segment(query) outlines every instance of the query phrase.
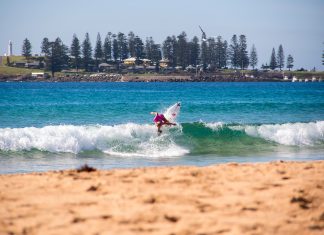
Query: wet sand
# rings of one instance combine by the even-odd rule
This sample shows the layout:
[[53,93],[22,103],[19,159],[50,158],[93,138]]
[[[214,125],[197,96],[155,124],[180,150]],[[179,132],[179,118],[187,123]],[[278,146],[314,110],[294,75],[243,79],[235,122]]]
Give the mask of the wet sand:
[[239,164],[233,163],[202,167],[173,167],[147,168],[81,172],[74,170],[41,173],[6,175],[0,175],[0,234],[180,234],[311,234],[324,234],[324,161],[312,161],[310,162],[278,162],[251,164]]

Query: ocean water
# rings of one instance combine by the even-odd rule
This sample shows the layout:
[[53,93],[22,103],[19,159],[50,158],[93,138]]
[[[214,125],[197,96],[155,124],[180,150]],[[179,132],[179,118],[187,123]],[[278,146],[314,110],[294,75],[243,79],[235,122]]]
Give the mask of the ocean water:
[[[201,166],[229,162],[263,162],[277,160],[313,160],[324,159],[324,83],[0,83],[0,173],[16,173],[76,168],[85,163],[101,169],[153,166],[186,165],[194,165]],[[163,127],[163,133],[159,136],[152,121],[151,111],[162,112],[179,100],[182,104],[176,127]]]

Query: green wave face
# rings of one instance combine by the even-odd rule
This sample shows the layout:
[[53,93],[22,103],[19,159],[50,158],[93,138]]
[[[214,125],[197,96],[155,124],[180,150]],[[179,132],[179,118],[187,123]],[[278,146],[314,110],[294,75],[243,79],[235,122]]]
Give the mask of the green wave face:
[[279,145],[274,142],[270,141],[260,138],[247,135],[243,129],[239,130],[231,129],[230,126],[224,125],[219,127],[215,130],[206,126],[204,123],[183,123],[182,126],[182,136],[176,141],[181,145],[187,146],[189,148],[192,155],[212,154],[223,155],[244,155],[253,152],[274,151],[272,150]]

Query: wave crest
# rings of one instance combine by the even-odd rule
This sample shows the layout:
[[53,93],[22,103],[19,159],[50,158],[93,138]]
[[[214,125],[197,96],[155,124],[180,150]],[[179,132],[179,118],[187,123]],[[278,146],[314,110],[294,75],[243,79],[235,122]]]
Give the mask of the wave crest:
[[258,149],[267,150],[271,149],[276,144],[292,146],[319,146],[322,148],[324,141],[324,121],[316,121],[318,122],[300,123],[270,124],[252,125],[225,124],[220,122],[210,123],[182,123],[181,125],[171,128],[165,127],[161,136],[158,136],[154,125],[143,125],[132,123],[110,126],[97,125],[91,126],[79,126],[69,125],[47,126],[40,128],[33,127],[17,128],[4,128],[0,129],[0,151],[28,151],[34,149],[56,153],[61,152],[72,153],[76,154],[85,151],[100,151],[110,155],[128,157],[175,157],[185,155],[189,153],[194,154],[216,154],[231,153],[240,154],[242,150],[247,150],[254,152]]
[[323,143],[324,139],[324,121],[317,121],[319,122],[301,123],[294,123],[278,124],[266,125],[266,124],[258,126],[246,126],[244,129],[247,134],[256,137],[260,137],[264,139],[276,142],[283,145],[305,146],[312,146]]
[[99,125],[93,126],[78,126],[70,125],[48,126],[40,128],[31,127],[21,128],[8,128],[0,129],[0,150],[9,151],[16,151],[36,149],[43,151],[56,152],[62,152],[77,153],[89,150],[99,150],[112,155],[129,156],[147,156],[151,157],[170,156],[180,156],[187,153],[187,150],[176,145],[172,138],[166,138],[166,133],[159,137],[156,133],[156,127],[152,125],[142,125],[131,123],[113,126],[103,126]]

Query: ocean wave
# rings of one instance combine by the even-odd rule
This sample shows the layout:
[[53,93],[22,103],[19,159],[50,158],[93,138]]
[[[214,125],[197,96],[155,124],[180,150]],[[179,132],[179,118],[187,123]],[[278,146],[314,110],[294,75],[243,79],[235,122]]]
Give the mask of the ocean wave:
[[88,125],[83,126],[67,125],[47,126],[39,128],[34,127],[16,128],[0,128],[0,151],[28,151],[33,150],[46,151],[56,153],[60,152],[77,154],[81,152],[96,150],[103,152],[109,155],[125,157],[176,157],[188,154],[214,154],[227,152],[236,153],[247,149],[255,151],[258,149],[268,149],[276,145],[294,146],[305,147],[319,146],[323,147],[324,141],[324,121],[316,121],[318,122],[300,123],[268,124],[241,125],[237,124],[227,124],[220,122],[202,123],[204,122],[190,123],[183,123],[171,128],[164,127],[162,135],[158,136],[155,125],[130,123],[111,126],[97,125]]
[[315,121],[317,122],[301,123],[295,123],[273,124],[266,124],[244,125],[225,124],[221,122],[207,123],[203,124],[207,127],[215,131],[220,131],[220,129],[229,129],[235,131],[242,131],[248,135],[254,137],[260,138],[268,141],[272,141],[282,145],[299,146],[312,146],[324,143],[324,121]]
[[291,123],[266,125],[254,126],[246,126],[244,129],[247,134],[256,137],[258,137],[284,145],[303,146],[313,146],[318,144],[322,144],[324,140],[324,121],[316,121],[318,122],[302,123]]
[[99,150],[109,154],[121,156],[146,156],[150,157],[179,156],[189,153],[186,149],[176,145],[171,137],[169,139],[167,134],[157,135],[156,127],[152,125],[142,125],[130,123],[113,126],[104,126],[100,125],[92,126],[78,126],[70,125],[48,126],[40,128],[31,127],[21,128],[6,128],[0,129],[0,150],[5,151],[17,151],[37,149],[42,151],[55,152],[77,153],[90,150]]

